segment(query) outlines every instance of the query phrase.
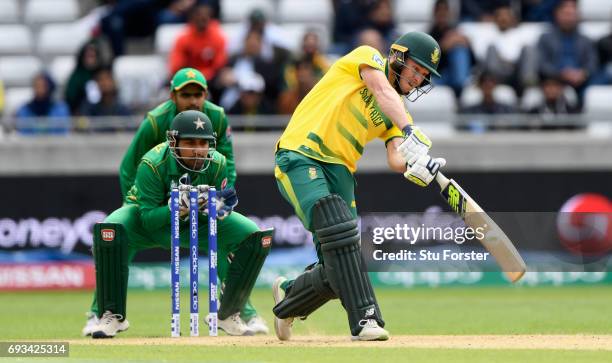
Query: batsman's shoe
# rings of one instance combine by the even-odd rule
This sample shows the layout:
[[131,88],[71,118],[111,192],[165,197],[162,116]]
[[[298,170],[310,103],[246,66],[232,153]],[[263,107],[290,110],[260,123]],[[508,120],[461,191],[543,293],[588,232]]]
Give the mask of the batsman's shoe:
[[248,328],[255,334],[267,334],[269,333],[269,329],[265,321],[262,317],[258,316],[256,316],[252,318],[246,323]]
[[124,317],[119,314],[114,314],[110,311],[106,311],[100,319],[95,331],[92,334],[92,338],[96,339],[105,338],[112,338],[119,332],[125,331],[129,328],[129,324],[128,320],[120,321]]
[[96,314],[92,312],[87,312],[86,314],[87,320],[85,325],[82,330],[82,335],[85,336],[91,336],[92,333],[96,330],[99,323],[99,319],[98,319]]
[[[234,314],[223,320],[218,320],[218,328],[224,331],[226,334],[234,336],[251,336],[255,334],[245,323],[240,317],[240,313],[238,312]],[[206,321],[208,324],[208,316]]]
[[357,336],[352,336],[352,340],[367,341],[384,341],[389,339],[389,334],[386,330],[379,326],[375,319],[364,319],[359,322],[359,325],[363,328]]
[[[279,318],[275,316],[275,320],[274,324],[275,332],[279,340],[289,340],[291,337],[291,332],[294,319],[293,317],[284,319]],[[286,281],[286,278],[281,276],[276,279],[274,283],[272,288],[275,305],[284,299],[285,295],[285,291],[281,288],[281,284]]]

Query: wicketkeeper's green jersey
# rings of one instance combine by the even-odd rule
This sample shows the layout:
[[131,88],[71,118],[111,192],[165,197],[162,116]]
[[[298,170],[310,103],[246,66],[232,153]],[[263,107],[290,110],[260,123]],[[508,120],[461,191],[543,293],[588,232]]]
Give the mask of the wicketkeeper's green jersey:
[[[157,145],[166,141],[166,131],[169,129],[173,119],[178,114],[176,106],[172,100],[168,100],[149,112],[141,124],[124,157],[121,164],[119,173],[120,177],[120,184],[123,197],[126,197],[128,192],[134,183],[138,166],[142,157],[150,150]],[[216,150],[223,155],[226,159],[228,186],[233,186],[236,179],[236,175],[231,134],[231,130],[223,108],[218,106],[211,102],[205,101],[201,111],[207,115],[211,121],[217,138]]]

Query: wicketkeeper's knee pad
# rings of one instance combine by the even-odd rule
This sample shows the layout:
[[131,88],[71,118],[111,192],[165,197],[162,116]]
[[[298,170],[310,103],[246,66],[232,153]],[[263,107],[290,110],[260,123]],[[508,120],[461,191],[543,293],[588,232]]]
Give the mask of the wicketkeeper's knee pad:
[[306,317],[316,310],[328,301],[337,297],[330,286],[325,272],[325,268],[321,265],[316,265],[311,269],[306,271],[296,278],[284,299],[273,308],[273,311],[276,316],[282,319],[292,317]]
[[223,320],[237,312],[244,306],[249,296],[267,256],[270,250],[272,242],[273,228],[253,233],[240,243],[236,249],[229,254],[230,263],[227,275],[222,283],[222,290],[221,303],[219,311],[219,318]]
[[377,303],[372,286],[361,255],[360,242],[360,234],[357,221],[351,213],[345,201],[339,195],[333,194],[318,200],[313,209],[312,224],[321,246],[326,275],[333,290],[339,297],[349,316],[349,321],[353,335],[358,334],[360,330],[359,321],[363,319],[376,319],[380,326],[385,326]]

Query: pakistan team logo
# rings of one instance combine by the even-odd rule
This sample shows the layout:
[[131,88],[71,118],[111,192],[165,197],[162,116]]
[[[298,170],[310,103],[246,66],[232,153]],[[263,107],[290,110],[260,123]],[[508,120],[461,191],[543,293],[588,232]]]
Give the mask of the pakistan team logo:
[[312,180],[316,178],[317,176],[317,171],[315,167],[310,167],[308,171],[309,177]]

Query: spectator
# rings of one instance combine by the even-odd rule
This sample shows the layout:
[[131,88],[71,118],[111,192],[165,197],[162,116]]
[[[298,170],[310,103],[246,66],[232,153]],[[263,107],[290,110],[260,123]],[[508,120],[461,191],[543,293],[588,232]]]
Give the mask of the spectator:
[[100,42],[93,40],[88,42],[80,49],[78,54],[75,68],[69,78],[65,88],[65,99],[69,106],[71,113],[74,115],[78,114],[80,108],[86,96],[86,84],[92,79],[94,75],[104,62]]
[[[70,128],[70,113],[66,103],[54,99],[54,94],[56,87],[55,83],[46,72],[41,72],[34,77],[32,84],[34,96],[32,100],[19,108],[16,114],[17,120],[16,128],[19,132],[27,134],[44,133],[64,134],[68,132]],[[48,120],[27,120],[28,118],[44,117],[53,118]]]
[[480,21],[493,21],[494,17],[494,10],[502,4],[506,4],[508,1],[500,0],[461,0],[460,13],[460,21],[473,21],[471,22]]
[[612,84],[612,32],[606,36],[600,39],[597,43],[597,47],[599,62],[599,70],[595,76],[593,83],[600,84]]
[[[498,7],[494,10],[494,21],[497,27],[497,34],[487,49],[484,62],[484,67],[486,71],[494,74],[498,80],[502,83],[511,85],[515,89],[517,94],[521,94],[524,87],[525,80],[528,78],[527,73],[531,69],[527,67],[535,62],[528,62],[524,40],[525,36],[522,29],[517,26],[518,22],[514,11],[509,4],[505,4]],[[532,73],[536,72],[534,69]]]
[[185,31],[179,35],[173,48],[169,56],[169,70],[170,74],[174,74],[180,69],[187,67],[192,67],[197,69],[203,73],[206,79],[210,81],[214,79],[219,71],[227,63],[226,42],[225,36],[218,21],[211,18],[212,12],[212,8],[205,3],[199,3],[193,9],[191,13],[190,23]]
[[125,39],[129,37],[143,37],[152,36],[155,32],[157,25],[157,15],[161,8],[162,2],[155,0],[108,0],[107,3],[111,6],[108,14],[101,19],[100,24],[102,32],[109,40],[115,57],[125,54]]
[[287,88],[279,95],[278,108],[278,112],[281,114],[292,114],[299,103],[314,86],[321,77],[315,69],[312,63],[304,59],[302,59],[295,62],[293,66],[295,81],[287,83]]
[[244,41],[245,43],[243,50],[240,54],[231,57],[227,67],[222,70],[215,85],[215,89],[223,91],[220,101],[221,106],[229,110],[238,99],[239,90],[237,88],[239,80],[244,77],[249,77],[253,73],[257,73],[261,75],[265,82],[265,94],[266,102],[273,105],[281,89],[283,73],[284,63],[281,63],[284,57],[279,57],[275,60],[268,60],[263,57],[262,52],[262,34],[257,30],[252,30],[247,35]]
[[378,30],[385,40],[385,49],[398,37],[395,27],[395,22],[393,17],[392,6],[390,0],[376,0],[370,7],[367,16],[367,27]]
[[128,116],[132,114],[127,107],[121,103],[118,97],[118,90],[110,67],[102,67],[96,74],[94,78],[95,81],[96,97],[92,97],[93,99],[86,101],[82,106],[81,114],[87,116]]
[[238,88],[240,92],[238,101],[229,109],[228,113],[231,114],[247,115],[270,114],[274,113],[272,108],[263,95],[265,84],[263,77],[256,73],[252,73],[249,75],[241,77],[238,81]]
[[180,23],[184,23],[188,21],[188,14],[195,4],[197,0],[171,0],[169,5],[165,8],[160,11],[157,15],[157,21],[158,25]]
[[320,52],[320,46],[319,37],[316,31],[309,30],[304,34],[302,42],[301,54],[285,68],[284,77],[285,87],[293,87],[296,83],[296,64],[303,61],[309,64],[314,74],[315,82],[321,78],[329,68],[329,63],[325,55]]
[[473,57],[467,37],[460,32],[452,20],[449,6],[447,0],[437,0],[434,6],[433,15],[433,23],[428,33],[440,44],[441,49],[443,56],[439,65],[439,71],[442,77],[435,83],[451,87],[454,91],[457,97],[459,97],[470,76],[470,72],[473,61]]
[[540,37],[537,47],[540,73],[549,76],[560,76],[561,80],[575,89],[579,99],[579,107],[582,107],[582,101],[585,89],[589,82],[589,78],[597,71],[598,62],[595,47],[591,40],[578,31],[578,14],[575,0],[561,0],[554,12],[555,24],[553,29]]
[[329,53],[342,55],[346,54],[350,49],[356,35],[364,26],[368,21],[367,16],[369,7],[377,0],[333,0],[334,17],[333,34],[333,44]]
[[268,21],[264,12],[260,9],[255,9],[250,13],[248,22],[243,24],[240,29],[236,32],[236,37],[231,39],[229,45],[229,51],[230,55],[241,54],[244,50],[245,43],[244,41],[249,33],[253,31],[259,32],[262,36],[261,57],[267,61],[274,61],[281,57],[286,57],[280,60],[282,63],[287,61],[290,55],[289,46],[282,28]]
[[580,111],[577,104],[566,97],[564,90],[565,85],[559,76],[541,75],[540,85],[543,97],[541,103],[534,106],[527,110],[528,113],[533,114],[538,114],[547,119],[551,119],[558,115],[579,113]]
[[386,56],[386,51],[389,49],[386,47],[384,38],[378,30],[370,28],[367,28],[360,31],[357,36],[357,44],[355,44],[355,47],[362,45],[370,46],[378,50],[382,54],[380,55]]
[[560,1],[558,0],[521,0],[521,17],[522,21],[527,22],[553,22],[553,13],[554,9]]
[[480,103],[462,108],[461,112],[468,114],[495,114],[514,113],[518,110],[514,106],[502,103],[496,101],[494,95],[494,91],[498,84],[497,78],[492,73],[484,72],[479,76],[478,85],[482,93],[482,100]]

